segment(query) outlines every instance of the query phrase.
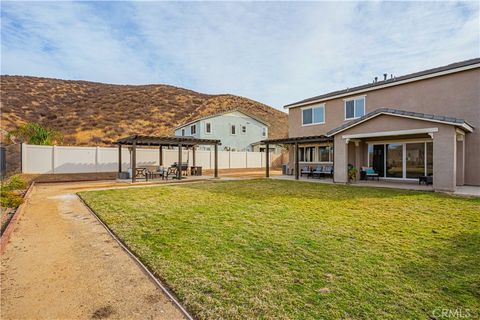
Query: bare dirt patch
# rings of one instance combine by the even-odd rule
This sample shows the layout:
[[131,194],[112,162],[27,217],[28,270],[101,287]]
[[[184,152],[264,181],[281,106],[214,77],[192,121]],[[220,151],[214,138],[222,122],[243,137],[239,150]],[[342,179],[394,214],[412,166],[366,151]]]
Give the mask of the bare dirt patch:
[[11,237],[4,254],[1,258],[1,319],[8,319],[145,319],[182,319],[183,315],[172,303],[150,280],[124,251],[117,244],[74,194],[77,189],[106,187],[108,183],[98,183],[40,184],[35,186],[25,211]]

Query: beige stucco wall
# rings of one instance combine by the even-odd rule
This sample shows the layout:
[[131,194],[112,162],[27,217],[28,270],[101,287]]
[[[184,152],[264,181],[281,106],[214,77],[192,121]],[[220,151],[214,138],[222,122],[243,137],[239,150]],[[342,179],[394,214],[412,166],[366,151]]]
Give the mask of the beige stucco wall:
[[[440,191],[454,191],[457,183],[457,153],[456,129],[454,126],[426,121],[403,118],[387,115],[381,115],[377,117],[335,135],[335,151],[334,155],[335,171],[334,177],[336,182],[347,183],[347,165],[350,163],[358,167],[359,165],[366,165],[366,157],[367,149],[364,142],[372,139],[362,139],[358,150],[361,160],[357,162],[355,154],[356,150],[353,141],[347,145],[343,136],[348,135],[366,133],[404,130],[430,128],[437,128],[438,132],[433,133],[433,163],[434,189]],[[391,140],[391,141],[417,138],[419,135],[400,135],[402,136],[386,137],[382,140]],[[428,135],[424,134],[422,138],[431,139]]]
[[[468,133],[465,138],[465,185],[480,185],[480,68],[457,73],[368,92],[360,95],[365,95],[366,113],[370,112],[383,107],[448,116],[464,119],[475,128],[474,133]],[[343,97],[325,102],[325,124],[308,126],[301,126],[301,107],[289,109],[289,136],[294,137],[326,134],[330,130],[344,124],[344,99],[349,97]],[[377,124],[384,129],[390,127],[389,123]]]

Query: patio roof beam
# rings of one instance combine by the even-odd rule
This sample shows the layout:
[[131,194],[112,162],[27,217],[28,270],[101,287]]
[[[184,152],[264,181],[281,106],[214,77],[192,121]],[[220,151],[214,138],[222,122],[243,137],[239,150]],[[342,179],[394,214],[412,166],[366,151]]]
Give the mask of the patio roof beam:
[[261,143],[278,144],[289,144],[294,145],[298,143],[316,143],[329,142],[333,142],[333,138],[322,135],[318,136],[314,136],[294,137],[290,138],[274,139],[262,140]]
[[165,136],[146,136],[135,135],[120,139],[116,142],[119,144],[126,145],[132,145],[135,141],[136,145],[147,146],[178,146],[178,144],[188,147],[192,147],[198,145],[217,145],[221,144],[221,140],[207,139],[198,139],[193,137]]

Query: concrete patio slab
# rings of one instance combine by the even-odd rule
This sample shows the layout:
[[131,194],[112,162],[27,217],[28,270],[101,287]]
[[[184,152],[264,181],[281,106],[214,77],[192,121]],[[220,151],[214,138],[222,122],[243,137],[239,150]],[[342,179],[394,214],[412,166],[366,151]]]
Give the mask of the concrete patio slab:
[[457,190],[453,193],[456,195],[465,196],[480,197],[480,186],[457,186]]
[[[379,181],[357,181],[348,185],[355,187],[374,187],[387,188],[402,189],[422,191],[433,191],[433,187],[430,185],[418,185],[418,183],[395,182],[389,181],[381,180]],[[301,181],[314,183],[334,184],[333,179],[329,178],[320,178],[322,179],[314,178],[309,178],[303,177],[298,180]],[[290,175],[282,175],[280,176],[271,177],[272,179],[291,180],[295,180],[295,177]]]

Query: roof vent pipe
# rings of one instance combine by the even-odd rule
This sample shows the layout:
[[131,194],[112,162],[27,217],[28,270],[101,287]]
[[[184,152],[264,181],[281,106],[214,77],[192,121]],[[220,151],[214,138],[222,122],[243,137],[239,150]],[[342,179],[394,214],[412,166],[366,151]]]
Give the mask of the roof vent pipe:
[[387,79],[388,74],[386,73],[383,74],[384,77],[384,81],[388,80]]
[[377,83],[378,79],[378,77],[375,77],[374,79],[374,83]]

